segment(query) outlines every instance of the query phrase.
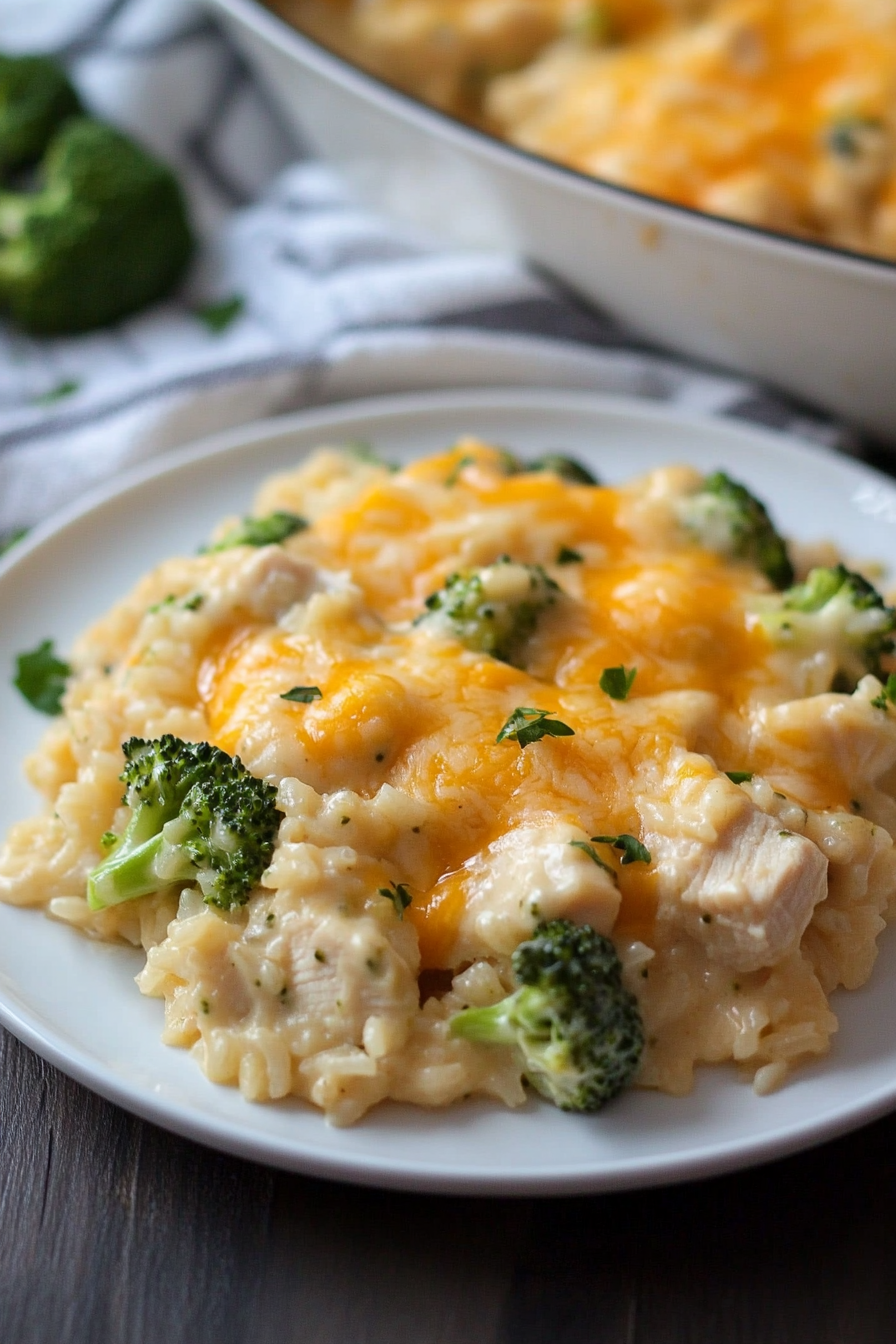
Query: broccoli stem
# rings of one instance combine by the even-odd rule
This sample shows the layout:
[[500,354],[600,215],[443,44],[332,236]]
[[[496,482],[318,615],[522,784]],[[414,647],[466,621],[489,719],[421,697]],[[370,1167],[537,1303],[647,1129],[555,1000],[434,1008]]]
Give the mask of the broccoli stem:
[[95,910],[127,902],[163,889],[169,885],[197,880],[197,872],[187,853],[176,848],[167,841],[163,833],[159,833],[135,848],[121,846],[93,871],[88,881],[88,905]]
[[452,1033],[471,1041],[487,1044],[518,1044],[520,1028],[534,1039],[549,1041],[551,1037],[551,1021],[548,997],[542,992],[530,986],[523,986],[498,1003],[490,1006],[466,1009],[452,1020]]

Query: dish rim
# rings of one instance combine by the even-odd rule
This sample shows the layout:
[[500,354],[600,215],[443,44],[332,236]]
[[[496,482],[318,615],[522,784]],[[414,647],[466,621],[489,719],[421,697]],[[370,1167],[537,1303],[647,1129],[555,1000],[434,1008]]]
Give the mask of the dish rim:
[[513,144],[428,104],[353,63],[295,27],[259,0],[204,0],[208,4],[255,28],[282,49],[291,43],[324,74],[339,76],[337,82],[357,85],[356,92],[374,96],[407,120],[411,112],[415,121],[432,122],[440,135],[462,142],[469,137],[480,151],[500,159],[504,154],[524,165],[529,172],[557,177],[586,195],[594,190],[658,211],[662,216],[682,221],[694,228],[712,233],[719,232],[732,240],[740,237],[759,249],[800,257],[826,269],[848,274],[853,270],[865,278],[884,276],[896,286],[896,258],[878,257],[818,240],[775,231],[766,227],[713,214],[591,175]]
[[[510,1184],[506,1174],[492,1175],[478,1167],[406,1160],[398,1167],[392,1159],[375,1154],[318,1151],[248,1129],[228,1117],[197,1109],[114,1073],[114,1066],[95,1061],[86,1049],[47,1035],[37,1010],[8,995],[4,976],[0,976],[0,1023],[43,1058],[91,1090],[144,1119],[180,1135],[234,1155],[314,1176],[369,1186],[444,1194],[519,1197],[585,1194],[667,1185],[727,1173],[804,1151],[875,1120],[896,1107],[896,1077],[846,1105],[841,1101],[809,1119],[787,1120],[775,1131],[747,1139],[741,1136],[667,1154],[660,1152],[621,1159],[583,1174],[581,1163],[520,1174]],[[840,454],[786,433],[628,397],[563,389],[498,387],[457,389],[356,399],[269,418],[209,435],[130,470],[97,487],[41,523],[0,560],[0,599],[3,579],[36,550],[78,524],[97,509],[167,475],[214,457],[238,456],[291,433],[326,433],[329,427],[351,419],[500,407],[517,411],[534,407],[614,415],[704,432],[714,428],[730,439],[787,451],[808,468],[822,460],[856,465],[865,477],[877,478],[894,492],[893,481],[866,464],[852,464]],[[40,912],[24,909],[19,912],[30,919]]]

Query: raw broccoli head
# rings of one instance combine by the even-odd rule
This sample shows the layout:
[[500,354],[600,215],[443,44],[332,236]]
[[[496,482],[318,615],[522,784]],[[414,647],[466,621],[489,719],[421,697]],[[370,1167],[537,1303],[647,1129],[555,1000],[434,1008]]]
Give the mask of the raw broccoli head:
[[596,1112],[628,1084],[637,1070],[643,1047],[643,1028],[636,998],[622,985],[620,963],[612,942],[588,926],[577,926],[567,920],[558,919],[540,924],[532,939],[519,945],[511,959],[519,989],[493,1007],[464,1009],[449,1021],[452,1033],[474,1042],[511,1045],[521,1053],[526,1077],[543,1096],[565,1111]]
[[865,673],[881,674],[881,657],[894,649],[893,633],[896,628],[896,610],[887,606],[879,592],[862,576],[840,565],[811,570],[805,582],[789,588],[783,595],[779,606],[762,613],[762,623],[777,644],[803,654],[826,654],[832,662],[834,687],[852,691]]
[[281,816],[275,807],[276,789],[251,775],[239,761],[208,743],[189,743],[168,734],[157,740],[134,738],[123,744],[126,765],[121,777],[127,787],[122,801],[132,810],[124,834],[88,878],[88,901],[92,909],[100,909],[137,898],[178,883],[198,883],[207,903],[227,910],[244,903],[270,861]]
[[13,56],[0,54],[0,175],[39,160],[60,122],[82,111],[78,96],[62,69],[51,59],[40,56]]
[[502,661],[519,666],[526,642],[533,633],[542,612],[555,603],[561,590],[540,566],[524,565],[503,558],[494,564],[478,570],[466,570],[450,575],[444,588],[426,598],[426,611],[416,620],[421,626],[456,639],[469,649],[489,654]]
[[180,189],[171,171],[115,129],[82,116],[68,120],[52,141],[42,163],[42,188],[34,193],[0,195],[0,303],[20,325],[39,335],[76,332],[114,322],[168,293],[182,275],[194,246]]
[[765,507],[744,485],[733,480],[724,472],[718,471],[706,477],[698,491],[680,501],[678,508],[679,519],[701,545],[720,554],[753,563],[777,589],[786,589],[793,581],[794,575],[785,540],[778,534]]

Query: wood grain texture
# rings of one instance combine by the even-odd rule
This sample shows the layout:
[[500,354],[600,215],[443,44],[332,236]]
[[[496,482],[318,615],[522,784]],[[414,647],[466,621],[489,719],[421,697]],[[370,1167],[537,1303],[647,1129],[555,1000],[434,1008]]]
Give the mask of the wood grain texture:
[[894,1344],[896,1326],[896,1119],[884,1120],[836,1143],[758,1170],[687,1186],[609,1196],[535,1201],[451,1199],[357,1189],[276,1172],[212,1152],[130,1117],[59,1074],[4,1033],[0,1033],[0,1343],[5,1344],[406,1344]]

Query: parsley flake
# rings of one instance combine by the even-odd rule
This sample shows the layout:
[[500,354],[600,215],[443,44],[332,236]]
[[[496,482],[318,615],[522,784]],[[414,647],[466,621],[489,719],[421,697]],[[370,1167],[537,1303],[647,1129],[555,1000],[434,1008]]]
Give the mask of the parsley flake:
[[367,440],[348,440],[340,445],[343,450],[349,453],[359,461],[375,466],[383,467],[392,473],[397,473],[400,469],[400,465],[382,458]]
[[563,566],[575,563],[580,563],[584,561],[584,556],[578,551],[564,545],[559,550],[556,559],[557,564]]
[[29,528],[22,527],[14,530],[3,537],[0,541],[0,556],[5,554],[27,535]]
[[522,749],[546,737],[566,737],[574,735],[574,730],[563,722],[549,717],[552,712],[528,707],[518,707],[508,718],[496,738],[497,743],[507,740],[516,740]]
[[392,882],[389,887],[380,887],[377,894],[391,901],[399,920],[403,919],[403,912],[412,904],[412,896],[406,884]]
[[613,876],[614,880],[616,876],[614,871],[599,855],[593,845],[587,842],[578,840],[573,840],[568,842],[570,846],[578,849],[585,853],[595,864]]
[[64,379],[42,394],[33,399],[33,404],[37,406],[49,406],[77,393],[81,387],[81,381],[73,379]]
[[194,314],[199,321],[203,323],[212,334],[222,334],[245,310],[245,299],[237,293],[227,298],[207,304],[194,310]]
[[738,784],[751,782],[753,778],[753,773],[749,771],[729,771],[725,773],[731,782]]
[[464,455],[459,459],[446,479],[444,483],[446,488],[451,488],[456,485],[464,469],[469,466],[475,465],[475,458],[468,455]]
[[322,693],[317,686],[295,686],[285,693],[282,693],[279,698],[292,702],[306,704],[322,698]]
[[896,703],[896,673],[890,673],[885,684],[878,696],[874,697],[871,702],[873,706],[886,711],[891,703]]
[[637,675],[637,668],[627,669],[621,665],[616,667],[605,668],[602,673],[599,682],[600,689],[613,699],[619,701],[626,700]]
[[17,671],[13,683],[32,707],[49,716],[57,716],[62,712],[61,699],[72,670],[69,664],[56,656],[53,640],[48,639],[41,642],[34,650],[18,655],[16,662]]
[[651,854],[639,840],[630,834],[625,833],[615,836],[591,836],[592,841],[596,843],[605,843],[622,852],[621,862],[623,866],[638,862],[649,864],[651,860]]

